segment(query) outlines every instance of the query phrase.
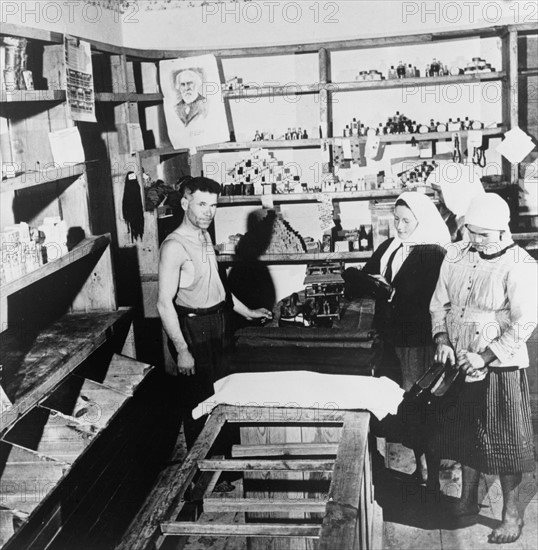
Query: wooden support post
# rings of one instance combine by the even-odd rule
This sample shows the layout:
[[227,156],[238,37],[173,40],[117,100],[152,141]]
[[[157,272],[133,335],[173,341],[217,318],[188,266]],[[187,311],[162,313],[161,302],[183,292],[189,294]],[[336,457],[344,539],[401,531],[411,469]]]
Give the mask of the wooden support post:
[[319,61],[319,79],[320,89],[319,93],[320,113],[320,118],[321,138],[333,137],[332,118],[332,100],[330,88],[331,88],[331,55],[329,51],[323,48],[321,48],[318,55]]
[[[503,69],[507,76],[503,83],[503,103],[502,107],[503,115],[503,119],[509,130],[519,126],[518,83],[518,40],[516,31],[510,30],[502,38],[503,43],[502,56]],[[511,163],[503,158],[504,169],[504,173],[508,175],[508,183],[512,185],[517,185],[519,177],[518,170],[520,165]]]

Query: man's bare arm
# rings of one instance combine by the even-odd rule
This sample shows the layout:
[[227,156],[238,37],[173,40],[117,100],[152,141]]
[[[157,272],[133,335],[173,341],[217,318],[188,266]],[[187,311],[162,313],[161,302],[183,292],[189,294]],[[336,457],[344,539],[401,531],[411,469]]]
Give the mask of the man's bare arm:
[[181,267],[186,259],[184,251],[180,245],[172,240],[164,242],[160,250],[159,272],[159,286],[157,308],[165,331],[172,342],[178,354],[177,361],[178,368],[180,373],[189,375],[194,373],[194,359],[189,350],[180,326],[176,311],[174,307],[174,299],[177,293],[179,284]]

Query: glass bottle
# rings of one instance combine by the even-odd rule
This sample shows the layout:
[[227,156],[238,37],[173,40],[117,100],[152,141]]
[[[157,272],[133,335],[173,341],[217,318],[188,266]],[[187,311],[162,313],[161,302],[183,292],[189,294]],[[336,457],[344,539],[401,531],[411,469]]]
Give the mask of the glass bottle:
[[398,65],[396,70],[397,74],[397,77],[400,79],[405,78],[406,68],[404,64],[403,64],[401,60]]
[[359,251],[364,251],[368,250],[368,238],[365,227],[366,226],[362,225],[361,224],[358,237],[359,241]]

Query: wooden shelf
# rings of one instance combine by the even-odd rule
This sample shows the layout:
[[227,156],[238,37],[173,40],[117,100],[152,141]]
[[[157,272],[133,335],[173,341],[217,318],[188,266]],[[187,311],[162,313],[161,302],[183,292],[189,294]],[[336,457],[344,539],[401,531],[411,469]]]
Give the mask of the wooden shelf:
[[141,159],[148,158],[154,156],[169,156],[178,154],[189,153],[189,148],[174,149],[173,147],[167,147],[165,148],[158,148],[139,151],[135,153]]
[[286,149],[293,148],[316,148],[321,146],[322,140],[320,139],[301,139],[299,140],[270,140],[256,141],[234,142],[226,142],[206,145],[198,147],[197,150],[203,152],[221,152],[241,150],[246,150],[254,148]]
[[235,99],[263,97],[293,96],[318,93],[321,89],[333,93],[352,91],[404,88],[422,86],[458,84],[492,81],[504,79],[507,74],[503,71],[484,73],[476,73],[464,75],[451,75],[436,77],[420,77],[400,79],[362,81],[318,83],[303,85],[271,86],[262,86],[230,91],[223,91],[223,98],[230,100]]
[[96,102],[110,102],[114,103],[135,102],[141,103],[146,102],[163,102],[163,95],[160,93],[134,93],[98,92],[94,94]]
[[[353,261],[358,262],[368,260],[373,253],[369,251],[367,252],[340,252],[318,253],[301,253],[279,254],[265,254],[257,258],[264,263],[305,263],[315,261]],[[233,254],[221,254],[217,256],[218,263],[235,263],[239,259]]]
[[15,280],[0,286],[0,298],[4,298],[58,271],[82,258],[106,248],[110,243],[110,236],[107,234],[99,236],[93,236],[85,239],[77,245],[65,255],[59,258],[41,266],[37,269]]
[[0,92],[0,103],[39,102],[62,101],[66,100],[66,90],[13,90],[15,91],[8,92],[4,91]]
[[[392,189],[384,189],[338,192],[314,193],[316,192],[263,195],[255,195],[245,196],[241,195],[231,196],[223,196],[219,197],[219,205],[232,205],[250,203],[257,203],[262,201],[263,197],[269,197],[274,202],[282,203],[287,202],[316,202],[318,199],[318,195],[324,195],[329,196],[334,200],[350,200],[365,199],[388,198],[396,198],[403,192],[410,189],[397,188]],[[433,195],[434,191],[428,187],[420,187],[427,195]]]
[[[416,141],[430,141],[451,140],[454,133],[459,133],[461,137],[465,137],[468,135],[468,131],[464,130],[456,130],[458,131],[434,132],[430,132],[423,134],[416,133],[412,134],[395,134],[379,135],[380,142],[385,143],[399,143],[410,142],[414,139]],[[505,130],[503,126],[499,126],[494,128],[484,128],[480,130],[485,137],[501,136]],[[346,138],[340,137],[331,139],[349,139],[356,142],[362,143],[366,143],[368,137],[364,136]]]
[[[361,143],[366,143],[368,137],[364,136],[345,138],[341,136],[336,136],[331,138],[321,139],[317,138],[300,140],[272,140],[237,142],[226,142],[207,145],[198,147],[197,150],[201,152],[223,152],[245,150],[256,148],[281,149],[314,148],[321,147],[323,141],[327,141],[334,144],[335,140],[348,139]],[[415,141],[424,141],[451,140],[453,135],[457,131],[448,131],[446,132],[431,132],[424,134],[415,133],[413,134],[392,134],[379,136],[382,143],[399,143]],[[482,129],[483,135],[489,137],[502,135],[505,130],[503,126],[499,126],[494,128],[486,128]],[[468,131],[458,130],[457,132],[463,137],[467,136]]]
[[285,96],[293,96],[319,93],[319,91],[326,88],[332,91],[338,91],[337,85],[329,84],[323,84],[315,83],[306,85],[292,84],[285,86],[259,86],[248,88],[243,88],[239,90],[224,90],[222,93],[223,98],[227,100],[249,98]]
[[63,166],[56,165],[51,168],[37,171],[23,173],[13,178],[8,178],[1,181],[0,186],[0,192],[13,191],[28,188],[35,186],[72,177],[77,177],[84,173],[85,169],[86,163],[80,163],[68,166]]
[[70,373],[92,353],[113,335],[115,323],[131,315],[131,309],[122,309],[117,311],[74,314],[67,314],[45,329],[37,333],[22,331],[18,328],[8,329],[0,334],[0,349],[2,349],[2,385],[13,406],[2,414],[2,432],[43,399]]

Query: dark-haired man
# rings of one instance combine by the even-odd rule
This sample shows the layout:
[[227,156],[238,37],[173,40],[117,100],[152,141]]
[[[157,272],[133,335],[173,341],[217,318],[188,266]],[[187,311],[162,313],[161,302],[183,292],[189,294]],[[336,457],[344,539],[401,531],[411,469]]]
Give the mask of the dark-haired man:
[[[216,181],[201,176],[185,180],[182,186],[181,205],[185,213],[182,223],[165,240],[161,246],[159,268],[159,290],[157,308],[177,363],[178,372],[185,377],[181,384],[184,411],[184,427],[187,446],[191,447],[203,426],[203,422],[192,420],[191,410],[213,394],[213,383],[226,374],[223,367],[223,353],[225,349],[227,317],[226,310],[226,294],[218,272],[218,268],[211,238],[207,230],[215,216],[220,187]],[[232,295],[233,310],[248,319],[271,319],[271,312],[263,307],[252,311]]]

